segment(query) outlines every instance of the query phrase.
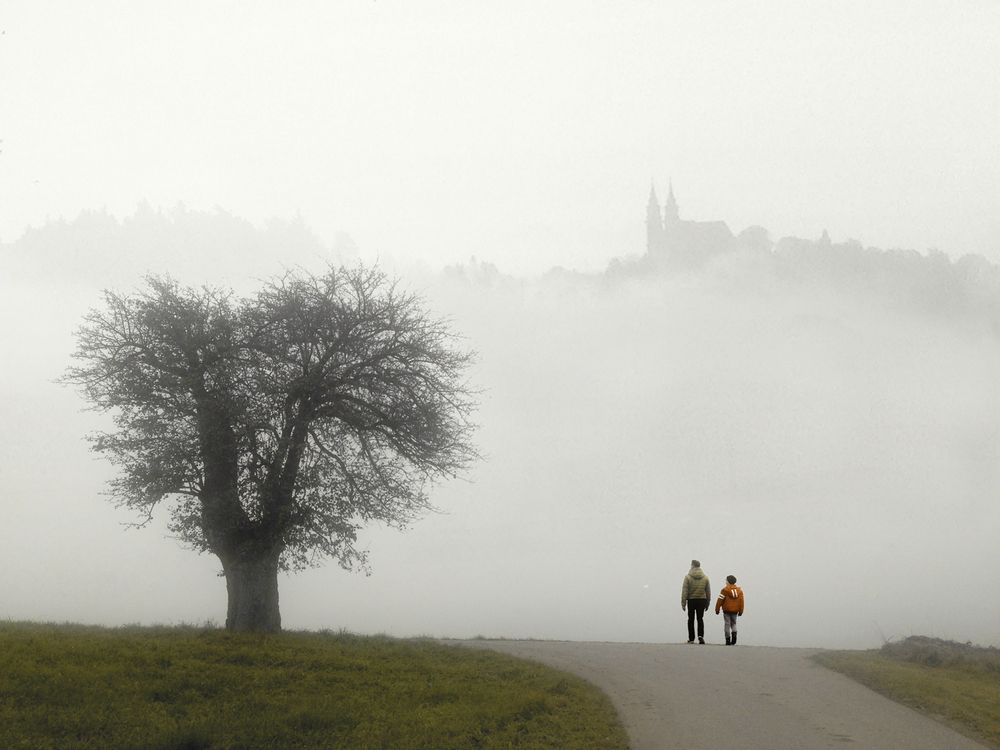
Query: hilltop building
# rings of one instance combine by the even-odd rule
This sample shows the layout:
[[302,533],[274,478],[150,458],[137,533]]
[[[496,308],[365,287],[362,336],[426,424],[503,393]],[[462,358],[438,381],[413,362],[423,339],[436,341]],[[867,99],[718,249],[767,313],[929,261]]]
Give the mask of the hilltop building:
[[671,182],[667,199],[661,210],[655,187],[651,185],[647,209],[647,246],[646,251],[648,260],[657,264],[672,267],[692,267],[700,265],[715,255],[735,249],[736,241],[727,224],[723,221],[700,222],[681,219]]

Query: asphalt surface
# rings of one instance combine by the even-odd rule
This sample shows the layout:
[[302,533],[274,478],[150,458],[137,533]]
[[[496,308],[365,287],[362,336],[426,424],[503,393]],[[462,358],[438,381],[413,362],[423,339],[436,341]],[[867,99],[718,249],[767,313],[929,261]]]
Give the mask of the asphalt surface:
[[470,641],[464,646],[492,649],[549,665],[581,676],[601,688],[615,705],[630,737],[632,750],[718,750],[723,747],[744,750],[810,750],[814,748],[870,748],[874,750],[982,750],[983,746],[916,711],[893,702],[839,674],[811,662],[811,650],[747,646],[635,644],[529,641]]

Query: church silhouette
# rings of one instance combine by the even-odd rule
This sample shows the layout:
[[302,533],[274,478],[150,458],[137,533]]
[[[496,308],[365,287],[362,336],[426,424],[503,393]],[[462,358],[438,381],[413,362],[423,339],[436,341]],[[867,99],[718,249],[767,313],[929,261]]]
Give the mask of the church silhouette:
[[736,241],[732,232],[724,221],[699,222],[682,219],[671,182],[667,199],[661,210],[655,187],[651,184],[647,210],[647,244],[646,251],[648,260],[656,264],[671,267],[689,267],[699,265],[715,255],[735,249]]

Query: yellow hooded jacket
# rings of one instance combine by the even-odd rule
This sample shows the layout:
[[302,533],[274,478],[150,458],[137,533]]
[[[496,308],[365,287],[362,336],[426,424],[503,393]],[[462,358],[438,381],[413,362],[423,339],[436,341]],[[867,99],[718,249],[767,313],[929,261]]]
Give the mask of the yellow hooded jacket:
[[711,599],[711,586],[708,578],[700,567],[692,567],[684,579],[681,594],[681,599],[682,605],[691,599],[702,599],[706,600],[706,609],[708,603]]

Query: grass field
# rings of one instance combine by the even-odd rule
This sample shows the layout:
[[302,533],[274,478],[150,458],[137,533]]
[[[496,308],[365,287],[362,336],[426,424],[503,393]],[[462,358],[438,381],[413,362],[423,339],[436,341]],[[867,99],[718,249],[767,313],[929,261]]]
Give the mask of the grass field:
[[234,634],[210,628],[103,628],[0,622],[0,747],[37,750],[82,748],[170,750],[280,748],[566,748],[625,749],[629,743],[610,703],[600,691],[577,677],[491,652],[441,645],[428,640],[409,641],[331,633]]
[[978,647],[919,636],[915,636],[896,643],[888,643],[880,650],[825,652],[813,657],[820,663],[844,674],[891,698],[942,720],[971,737],[1000,749],[1000,649]]

